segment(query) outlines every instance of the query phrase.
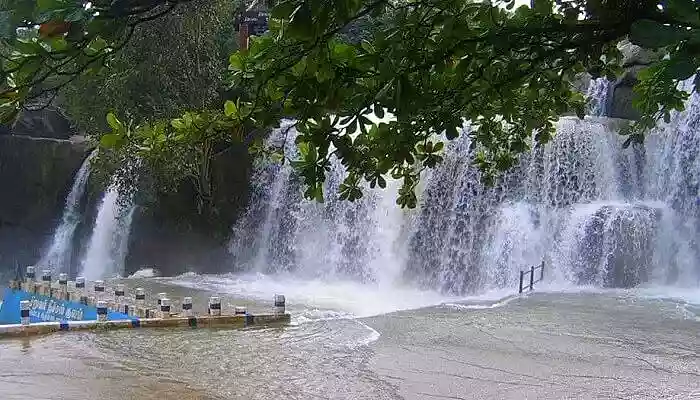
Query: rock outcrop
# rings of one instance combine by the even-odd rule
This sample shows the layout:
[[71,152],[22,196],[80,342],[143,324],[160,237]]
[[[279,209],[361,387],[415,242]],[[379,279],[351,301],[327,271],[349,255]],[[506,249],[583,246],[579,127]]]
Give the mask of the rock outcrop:
[[633,44],[627,40],[623,40],[618,44],[618,48],[622,54],[622,67],[625,68],[625,72],[610,88],[606,113],[609,117],[633,120],[639,119],[640,115],[638,111],[632,106],[633,91],[633,87],[636,83],[638,73],[653,62],[661,57],[663,53],[647,50]]
[[249,197],[249,177],[252,167],[251,158],[245,145],[241,144],[235,146],[215,159],[212,165],[213,200],[214,210],[212,214],[200,216],[197,212],[194,191],[186,184],[175,194],[161,198],[155,207],[138,208],[133,220],[126,263],[126,273],[130,274],[142,268],[157,268],[162,275],[170,276],[189,271],[204,273],[226,272],[231,271],[230,260],[227,247],[231,227],[239,216],[243,212]]
[[33,263],[39,258],[42,250],[49,240],[62,211],[67,193],[70,189],[74,175],[87,155],[89,150],[85,143],[79,143],[74,141],[13,135],[0,135],[0,185],[2,192],[0,199],[0,271]]
[[22,113],[12,128],[12,134],[16,135],[60,139],[67,139],[77,134],[70,121],[59,108],[51,106],[45,109],[33,111],[29,110]]

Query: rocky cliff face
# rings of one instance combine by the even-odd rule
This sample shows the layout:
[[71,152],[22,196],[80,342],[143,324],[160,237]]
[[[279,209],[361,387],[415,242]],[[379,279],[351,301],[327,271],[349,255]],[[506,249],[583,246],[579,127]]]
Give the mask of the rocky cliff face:
[[33,111],[25,111],[22,113],[12,129],[12,134],[16,135],[37,137],[63,139],[68,139],[72,136],[77,134],[68,118],[64,115],[63,111],[56,107],[49,107],[45,109]]
[[637,74],[657,59],[662,57],[663,53],[645,50],[640,47],[633,44],[626,40],[624,40],[617,46],[623,56],[622,65],[626,72],[610,87],[606,115],[613,118],[620,118],[624,119],[635,120],[640,117],[639,112],[632,106],[633,88],[637,81]]
[[15,265],[23,266],[36,262],[49,239],[61,214],[67,193],[71,186],[74,175],[87,155],[88,149],[84,143],[66,140],[13,135],[0,135],[0,185],[2,192],[0,199],[0,270],[14,269]]
[[156,268],[162,275],[175,275],[190,271],[205,273],[223,272],[230,271],[230,259],[226,249],[231,227],[245,207],[249,196],[249,183],[251,168],[251,159],[246,146],[242,144],[232,148],[217,158],[212,164],[214,213],[207,215],[197,215],[194,191],[185,184],[177,194],[160,199],[157,206],[148,209],[138,208],[133,220],[126,263],[127,275],[143,268]]

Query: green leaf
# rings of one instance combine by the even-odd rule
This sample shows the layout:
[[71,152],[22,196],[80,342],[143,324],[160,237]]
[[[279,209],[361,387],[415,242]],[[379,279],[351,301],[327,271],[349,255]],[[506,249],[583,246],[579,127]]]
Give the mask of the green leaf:
[[48,11],[54,9],[58,5],[59,5],[57,1],[55,0],[37,0],[36,3],[36,11],[39,12],[43,12]]
[[451,126],[446,129],[446,138],[449,140],[453,140],[459,136],[459,132],[457,127],[455,126]]
[[15,25],[11,22],[12,16],[9,11],[0,11],[0,39],[11,40],[15,38],[16,32]]
[[100,37],[96,37],[96,38],[92,40],[89,44],[86,49],[86,53],[89,55],[94,55],[100,52],[106,48],[108,44],[107,43],[104,39]]
[[664,25],[652,20],[643,19],[637,21],[632,25],[630,35],[630,41],[635,44],[645,48],[649,48],[653,49],[667,46],[675,44],[688,36],[688,32],[679,27]]
[[279,163],[283,161],[284,160],[284,156],[282,153],[278,152],[274,152],[270,154],[270,160],[275,163]]
[[357,131],[358,125],[357,127],[358,120],[355,118],[346,128],[346,133],[349,135],[353,135]]
[[224,108],[225,116],[230,117],[237,114],[237,109],[236,105],[233,101],[229,100],[228,99],[225,103]]
[[76,22],[81,20],[87,17],[88,15],[83,8],[79,8],[66,15],[65,20],[65,21],[70,22]]
[[383,119],[385,115],[383,107],[378,103],[375,103],[374,108],[374,113],[377,118],[382,119]]
[[16,118],[19,112],[19,107],[16,106],[16,103],[10,103],[4,102],[0,104],[0,121],[4,123],[9,123],[13,122]]
[[124,127],[122,122],[111,112],[109,112],[106,118],[109,125],[114,131],[121,131]]
[[679,80],[684,80],[689,78],[697,72],[697,65],[687,58],[676,58],[669,61],[664,71],[665,74],[672,79]]
[[171,122],[171,126],[176,129],[178,130],[182,130],[185,129],[186,126],[182,119],[178,119],[180,118],[176,119],[173,119]]
[[109,149],[116,147],[119,142],[120,138],[120,136],[116,134],[104,134],[100,139],[100,145],[105,148],[111,148]]
[[697,7],[697,2],[693,0],[666,0],[664,6],[670,15],[679,20],[685,22],[691,23],[695,23],[700,22]]
[[47,40],[52,49],[57,52],[61,52],[67,49],[68,45],[67,41],[63,38],[62,37],[58,37],[56,38],[52,38]]
[[233,53],[229,58],[229,62],[230,70],[239,71],[243,69],[243,64],[241,56],[239,53]]
[[314,26],[310,10],[307,2],[303,2],[300,6],[296,8],[292,14],[288,30],[289,33],[292,37],[304,40],[309,39],[313,37]]
[[378,184],[380,188],[385,189],[387,185],[387,183],[385,179],[381,176],[378,176],[377,179]]

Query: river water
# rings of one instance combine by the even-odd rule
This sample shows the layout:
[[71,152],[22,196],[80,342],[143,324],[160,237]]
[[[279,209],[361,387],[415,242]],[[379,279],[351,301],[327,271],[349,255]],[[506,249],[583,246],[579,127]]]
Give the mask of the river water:
[[[668,298],[669,289],[547,291],[549,287],[526,296],[498,298],[501,292],[479,298],[432,298],[427,293],[367,288],[362,292],[353,290],[353,284],[332,286],[320,291],[314,282],[274,281],[262,277],[210,276],[187,276],[144,284],[152,290],[166,290],[174,296],[192,293],[191,285],[206,289],[195,291],[195,304],[203,305],[210,291],[225,295],[224,307],[245,303],[251,311],[265,311],[271,304],[262,298],[286,285],[289,292],[288,309],[294,317],[291,326],[240,330],[131,330],[102,333],[69,333],[0,342],[0,399],[69,399],[84,398],[131,399],[589,399],[700,399],[700,303]],[[680,296],[698,296],[694,290]],[[432,301],[433,305],[411,308]]]

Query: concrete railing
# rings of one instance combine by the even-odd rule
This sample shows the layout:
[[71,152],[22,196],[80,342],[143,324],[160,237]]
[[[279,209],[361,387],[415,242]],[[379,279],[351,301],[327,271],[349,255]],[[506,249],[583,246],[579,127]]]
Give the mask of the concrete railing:
[[19,308],[11,313],[17,323],[0,326],[0,338],[6,336],[22,336],[69,330],[132,328],[149,327],[201,327],[221,326],[240,327],[254,324],[287,323],[291,319],[285,308],[286,300],[283,295],[275,295],[273,310],[268,314],[251,315],[245,306],[234,306],[231,314],[222,313],[222,302],[219,296],[209,296],[205,315],[195,315],[192,297],[186,296],[176,303],[164,292],[148,296],[144,288],[136,288],[131,294],[125,283],[117,282],[108,288],[103,280],[88,282],[82,277],[77,277],[75,281],[69,281],[67,274],[62,274],[54,281],[50,270],[43,270],[39,277],[34,266],[26,268],[24,280],[10,282],[10,292],[5,292],[4,306]]

